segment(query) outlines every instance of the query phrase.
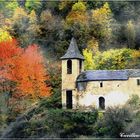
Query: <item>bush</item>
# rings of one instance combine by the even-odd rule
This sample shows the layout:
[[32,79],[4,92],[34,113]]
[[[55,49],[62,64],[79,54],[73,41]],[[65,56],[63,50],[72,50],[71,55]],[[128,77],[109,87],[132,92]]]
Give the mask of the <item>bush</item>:
[[97,137],[118,137],[116,138],[120,137],[120,133],[123,132],[124,132],[125,128],[127,127],[128,123],[132,121],[133,114],[130,112],[132,111],[126,108],[115,107],[113,108],[108,108],[104,114],[103,117],[99,118],[94,127],[94,131],[93,135]]
[[129,134],[133,133],[138,134],[140,134],[140,128],[139,130],[140,126],[140,97],[137,95],[132,95],[130,99],[128,101],[126,105],[127,106],[132,109],[134,116],[133,114],[133,119],[131,123],[125,128],[125,132]]
[[[55,109],[51,106],[53,103],[52,101],[49,105],[47,99],[42,100],[41,103],[36,106],[29,111],[25,114],[19,119],[16,120],[13,125],[8,127],[11,129],[7,134],[6,132],[5,137],[8,137],[6,136],[19,138],[22,134],[24,138],[34,137],[39,138],[43,137],[52,138],[66,138],[95,137],[100,137],[98,138],[105,137],[113,137],[117,138],[120,137],[120,132],[126,133],[128,134],[133,132],[137,134],[140,134],[139,128],[140,126],[140,111],[137,107],[138,104],[139,106],[139,100],[137,100],[136,96],[133,96],[124,107],[121,107],[107,108],[105,112],[99,112],[96,110],[91,111],[93,112],[86,112],[79,110],[66,110],[55,108]],[[136,109],[133,109],[133,105],[135,105]],[[48,107],[52,107],[52,108],[48,108]]]
[[92,128],[91,126],[96,122],[98,114],[96,110],[93,112],[83,112],[79,111],[65,110],[53,110],[49,111],[51,115],[49,115],[49,116],[51,120],[52,124],[49,122],[50,127],[53,126],[51,132],[55,132],[59,130],[59,136],[57,137],[68,138],[73,137],[77,137],[81,135],[91,135],[92,133]]
[[126,108],[128,106],[132,108],[134,110],[136,110],[140,108],[140,97],[138,95],[134,94],[133,94],[126,104]]
[[38,107],[30,111],[25,115],[15,121],[12,125],[12,128],[10,125],[10,132],[8,129],[7,133],[4,134],[4,137],[18,138],[22,136],[22,137],[27,138],[31,137],[31,138],[35,137],[38,138],[42,137],[53,138],[69,138],[83,136],[89,136],[91,135],[93,131],[92,127],[97,120],[98,116],[98,114],[97,110],[95,110],[92,112],[83,112],[76,110],[77,111],[72,110],[52,109],[47,109]]

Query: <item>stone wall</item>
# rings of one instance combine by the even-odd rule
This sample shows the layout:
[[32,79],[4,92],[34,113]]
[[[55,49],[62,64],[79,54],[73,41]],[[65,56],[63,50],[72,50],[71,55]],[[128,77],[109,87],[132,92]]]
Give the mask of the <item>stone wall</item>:
[[[119,81],[92,81],[87,83],[87,86],[85,91],[80,91],[76,94],[79,96],[78,101],[78,105],[81,106],[92,106],[96,108],[99,108],[99,97],[104,97],[105,101],[105,107],[113,106],[124,105],[129,98],[132,94],[136,94],[140,96],[140,85],[137,85],[137,79],[140,79],[140,77],[138,78],[129,78],[129,80]],[[102,82],[103,83],[103,87],[100,87],[100,83]]]
[[[62,104],[63,108],[66,108],[66,91],[68,90],[72,90],[73,98],[73,108],[76,108],[77,102],[77,94],[76,83],[76,79],[79,74],[80,74],[79,71],[79,60],[77,59],[71,59],[72,61],[72,74],[67,74],[67,60],[62,60]],[[83,64],[82,62],[82,64],[82,72],[84,67]]]

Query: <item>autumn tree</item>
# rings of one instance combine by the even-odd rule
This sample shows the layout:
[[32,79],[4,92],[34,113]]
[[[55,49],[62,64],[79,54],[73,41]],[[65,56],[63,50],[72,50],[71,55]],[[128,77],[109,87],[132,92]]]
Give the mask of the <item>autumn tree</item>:
[[48,35],[49,32],[50,34],[51,30],[52,32],[55,27],[55,24],[57,27],[55,20],[55,18],[52,14],[50,10],[45,10],[44,12],[43,10],[40,16],[40,28],[44,37],[44,35]]
[[119,49],[113,50],[113,49],[106,51],[105,51],[94,57],[94,63],[96,64],[96,68],[99,69],[114,69],[112,70],[119,69],[123,69],[127,68],[127,67],[129,63],[132,59],[132,51],[129,49],[123,48],[125,49]]
[[109,69],[113,70],[120,69],[133,68],[137,66],[138,66],[139,62],[138,62],[140,58],[140,51],[133,50],[125,48],[121,49],[111,49],[107,51],[94,53],[90,50],[86,48],[83,52],[83,54],[85,58],[85,69]]
[[[0,88],[1,98],[5,98],[5,102],[7,109],[8,112],[12,112],[16,102],[13,100],[15,95],[17,92],[17,88],[16,75],[13,75],[14,72],[15,74],[15,61],[19,59],[21,53],[21,49],[18,46],[17,42],[15,40],[11,39],[9,40],[7,40],[0,42]],[[16,67],[17,70],[20,67]]]
[[83,50],[83,54],[85,59],[84,62],[84,69],[88,70],[92,70],[94,67],[93,58],[93,54],[92,50],[86,48],[86,49]]
[[129,20],[126,27],[126,35],[127,43],[128,47],[133,49],[134,47],[135,49],[135,40],[136,36],[135,29],[133,22],[130,20]]
[[128,68],[132,69],[133,68],[140,69],[140,63],[139,65],[140,59],[140,49],[138,50],[134,50],[133,48],[132,53],[132,57],[133,59],[129,62],[128,67]]
[[86,7],[84,3],[82,2],[78,2],[76,3],[72,6],[72,10],[71,11],[68,15],[66,19],[67,24],[71,24],[69,25],[76,23],[87,24],[87,17],[86,13],[87,15],[86,11]]
[[27,13],[25,9],[21,8],[17,8],[14,13],[12,18],[10,19],[10,23],[11,27],[10,31],[15,38],[19,41],[22,47],[24,47],[30,44],[37,43],[40,38],[40,26],[39,26],[37,18],[38,18],[35,11],[33,10],[29,13]]
[[87,45],[87,49],[92,51],[93,53],[94,54],[98,52],[99,50],[99,41],[94,37],[92,37],[89,41],[88,39]]
[[113,24],[111,24],[113,20],[112,16],[112,12],[110,8],[108,3],[107,2],[100,8],[98,8],[94,10],[92,10],[91,23],[91,32],[93,32],[93,36],[94,36],[101,40],[101,42],[106,43],[104,44],[108,46],[110,41],[111,41],[112,37],[112,29],[111,25]]
[[45,71],[45,66],[44,61],[38,46],[36,45],[32,45],[28,46],[23,54],[24,64],[23,71],[24,69],[24,75],[19,86],[19,89],[24,92],[22,93],[26,95],[31,95],[31,97],[35,99],[39,97],[49,96],[50,94],[50,87],[46,85],[45,81],[49,79],[49,77],[46,70]]
[[77,40],[78,38],[78,45],[80,46],[80,50],[82,50],[81,48],[85,46],[86,44],[86,40],[90,39],[89,38],[89,20],[88,13],[86,9],[87,8],[86,6],[86,2],[79,1],[74,4],[73,5],[71,10],[68,14],[65,21],[66,25],[65,23],[65,32],[69,34],[67,35],[70,39],[73,35]]
[[29,18],[29,25],[27,29],[28,33],[27,35],[29,40],[29,42],[28,40],[29,44],[36,43],[38,41],[40,33],[40,27],[38,23],[38,22],[36,13],[33,9],[28,16]]
[[11,40],[12,38],[10,34],[6,29],[0,28],[0,42],[7,41],[7,40]]
[[12,17],[9,22],[9,23],[11,27],[10,31],[13,36],[20,42],[22,47],[25,47],[28,43],[29,40],[27,34],[28,36],[28,32],[27,30],[29,26],[29,18],[27,13],[24,9],[20,7],[21,8],[17,8],[14,13]]
[[[48,49],[49,47],[51,51],[52,50],[52,48],[54,53],[49,53],[47,50],[46,53],[48,52],[48,54],[46,55],[50,56],[51,54],[51,57],[55,58],[59,58],[62,54],[63,52],[64,54],[64,47],[66,47],[67,40],[64,38],[67,38],[67,35],[65,34],[64,27],[64,22],[60,17],[54,16],[50,10],[45,10],[44,12],[43,10],[40,16],[40,30],[41,40],[44,47],[44,48]],[[54,40],[55,38],[55,42]]]
[[62,0],[64,1],[60,1],[58,7],[59,5],[59,9],[60,11],[62,16],[66,17],[71,10],[72,6],[75,2],[76,1],[72,1]]
[[20,105],[22,101],[26,101],[22,99],[33,99],[33,101],[35,101],[40,98],[44,97],[48,97],[50,94],[51,90],[49,85],[44,82],[49,79],[49,77],[46,70],[44,63],[43,57],[39,50],[39,46],[38,48],[37,45],[32,45],[28,47],[25,49],[20,48],[16,40],[12,39],[6,41],[0,42],[0,91],[1,95],[7,95],[7,107],[10,107],[11,112],[16,110],[16,112],[24,106]]
[[93,37],[87,41],[87,48],[85,49],[83,49],[83,54],[85,59],[84,64],[84,68],[87,69],[95,69],[96,67],[96,66],[93,61],[94,56],[98,55],[99,53],[99,43],[97,39]]

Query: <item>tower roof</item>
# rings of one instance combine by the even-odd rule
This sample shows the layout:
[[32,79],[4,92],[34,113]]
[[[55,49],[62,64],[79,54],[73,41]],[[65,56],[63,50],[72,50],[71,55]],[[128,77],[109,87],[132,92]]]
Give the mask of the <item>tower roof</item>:
[[79,50],[75,39],[73,38],[72,38],[68,49],[64,56],[61,57],[61,59],[76,59],[74,58],[79,59],[85,60],[83,59],[85,58],[81,55]]

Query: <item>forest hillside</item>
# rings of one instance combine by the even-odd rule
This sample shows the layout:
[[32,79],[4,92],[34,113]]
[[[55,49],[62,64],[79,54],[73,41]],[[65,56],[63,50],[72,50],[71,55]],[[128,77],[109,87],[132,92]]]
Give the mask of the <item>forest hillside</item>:
[[[102,1],[94,0],[90,1],[82,0],[69,1],[65,0],[61,1],[33,0],[13,0],[11,1],[0,1],[0,136],[5,137],[7,133],[12,137],[19,137],[23,134],[23,137],[48,137],[53,135],[57,137],[80,137],[90,135],[95,137],[99,137],[108,135],[110,137],[119,137],[118,134],[127,125],[127,121],[131,123],[132,122],[131,126],[124,131],[128,132],[132,128],[136,131],[139,112],[137,114],[131,114],[131,108],[129,111],[119,108],[115,110],[119,112],[113,112],[113,109],[107,111],[109,111],[126,117],[129,113],[130,117],[120,123],[116,122],[116,129],[113,129],[112,134],[107,134],[112,128],[105,127],[110,123],[108,119],[110,116],[104,118],[102,113],[101,113],[94,109],[92,113],[78,112],[72,112],[68,110],[65,111],[61,109],[61,63],[60,59],[65,53],[68,48],[70,41],[73,36],[76,40],[79,48],[85,59],[84,64],[84,70],[96,69],[109,69],[113,70],[122,69],[140,69],[140,1]],[[15,126],[16,130],[21,130],[18,136],[12,125],[19,121],[20,119],[24,122],[19,127]],[[133,97],[132,103],[135,105],[139,102],[137,97]],[[59,129],[59,125],[61,128],[59,133],[57,134],[52,133]],[[8,132],[12,132],[11,129],[12,127],[15,133],[10,135]],[[83,130],[87,129],[87,131],[79,132],[80,126]],[[52,122],[56,122],[56,126],[51,127]],[[100,119],[104,119],[103,124],[100,124]],[[81,123],[85,119],[84,126],[81,126]],[[130,115],[134,115],[134,122]],[[43,118],[41,123],[38,118]],[[98,130],[93,133],[91,132],[95,129]],[[122,124],[121,123],[125,125],[117,126],[117,124]],[[61,124],[64,119],[66,123]],[[27,118],[23,117],[27,114]],[[25,129],[20,128],[24,126]]]

